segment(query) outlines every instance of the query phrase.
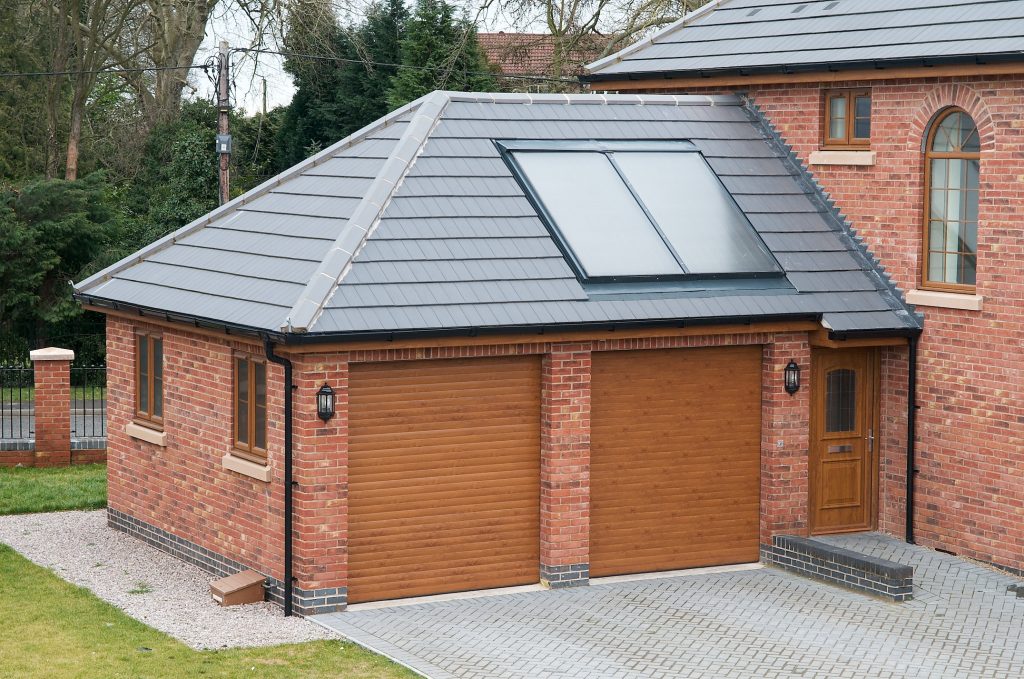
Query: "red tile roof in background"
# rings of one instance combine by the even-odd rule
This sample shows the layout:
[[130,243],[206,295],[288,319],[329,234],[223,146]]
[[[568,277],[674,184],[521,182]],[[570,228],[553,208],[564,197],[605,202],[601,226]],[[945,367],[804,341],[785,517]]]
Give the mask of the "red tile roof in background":
[[[502,74],[551,75],[554,50],[554,40],[550,34],[497,32],[499,33],[478,33],[479,43],[489,62],[497,67]],[[578,49],[569,55],[564,71],[566,75],[582,73],[583,65],[599,58],[601,47],[595,43],[592,49]]]

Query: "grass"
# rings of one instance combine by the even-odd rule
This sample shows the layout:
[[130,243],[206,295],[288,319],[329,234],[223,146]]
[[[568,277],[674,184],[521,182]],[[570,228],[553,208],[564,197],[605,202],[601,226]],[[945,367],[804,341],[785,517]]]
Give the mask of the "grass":
[[[34,387],[2,387],[0,390],[0,403],[33,402],[35,397],[35,391]],[[104,400],[106,397],[106,387],[100,386],[71,386],[72,398],[79,401],[83,400],[96,401]]]
[[97,509],[106,506],[106,464],[91,464],[57,468],[0,468],[0,515],[56,511]]
[[249,649],[195,651],[168,636],[133,619],[79,587],[67,583],[48,570],[36,566],[4,545],[0,545],[0,620],[7,621],[0,625],[0,675],[28,679],[59,677],[68,679],[194,677],[324,678],[329,677],[398,679],[416,676],[399,666],[347,642],[322,641]]

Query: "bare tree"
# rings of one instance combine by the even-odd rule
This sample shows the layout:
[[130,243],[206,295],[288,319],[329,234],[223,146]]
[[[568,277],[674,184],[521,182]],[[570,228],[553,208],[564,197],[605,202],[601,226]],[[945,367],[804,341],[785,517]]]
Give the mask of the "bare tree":
[[479,10],[480,15],[496,15],[522,32],[539,24],[545,27],[555,45],[551,76],[561,77],[587,59],[610,54],[677,20],[686,13],[706,4],[710,0],[482,0]]

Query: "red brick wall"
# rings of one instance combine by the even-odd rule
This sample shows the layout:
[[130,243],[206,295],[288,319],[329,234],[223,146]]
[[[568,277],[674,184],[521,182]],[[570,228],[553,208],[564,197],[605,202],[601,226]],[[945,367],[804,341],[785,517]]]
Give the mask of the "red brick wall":
[[[347,581],[348,475],[348,363],[346,354],[293,355],[293,381],[296,387],[293,394],[294,480],[296,484],[293,499],[295,511],[294,574],[297,586],[304,590],[344,587]],[[326,423],[317,416],[316,393],[325,382],[335,391],[335,416]]]
[[188,332],[163,329],[165,395],[164,417],[167,446],[162,447],[127,436],[125,429],[134,415],[134,328],[147,326],[107,317],[108,406],[108,506],[282,580],[283,574],[282,390],[283,374],[280,366],[268,364],[268,457],[274,475],[268,484],[223,468],[222,458],[232,447],[232,351],[238,349],[262,355],[262,346],[213,339]]
[[[553,583],[577,580],[571,569],[589,563],[590,501],[590,404],[591,355],[589,343],[554,345],[544,357],[542,366],[541,439],[541,503],[540,520],[542,577]],[[555,573],[562,568],[570,568],[568,573]]]
[[[295,542],[294,576],[302,591],[345,587],[347,580],[348,367],[355,362],[435,359],[504,355],[543,354],[541,560],[551,573],[586,565],[589,559],[589,384],[591,357],[593,351],[637,350],[736,345],[763,345],[761,538],[764,543],[777,533],[807,534],[807,456],[810,409],[810,353],[807,332],[762,333],[748,332],[705,336],[663,336],[556,343],[366,350],[319,354],[288,353],[294,364]],[[221,459],[231,446],[231,358],[233,349],[257,351],[261,348],[181,331],[164,330],[166,448],[133,439],[124,433],[133,413],[135,324],[113,318],[108,321],[110,507],[280,579],[283,575],[282,368],[269,365],[270,456],[273,478],[268,484],[223,469]],[[894,428],[900,426],[898,410],[901,353],[887,350],[883,373],[893,394],[889,407]],[[326,381],[336,392],[336,416],[325,424],[316,417],[315,391]],[[783,368],[792,358],[802,366],[802,389],[792,397],[783,390]],[[898,442],[898,432],[886,435]]]
[[[762,373],[761,544],[771,544],[771,536],[778,534],[807,535],[809,523],[808,488],[808,463],[811,390],[810,348],[806,334],[793,333],[776,337],[774,344],[765,344]],[[791,359],[801,368],[801,389],[791,396],[784,389],[784,369]]]
[[[877,153],[874,166],[815,166],[810,168],[901,289],[912,290],[920,284],[924,199],[923,149],[930,121],[945,107],[957,105],[970,113],[979,127],[982,144],[977,293],[985,298],[982,312],[919,306],[927,321],[919,349],[917,481],[915,532],[918,542],[1017,569],[1024,568],[1024,437],[1020,432],[1024,419],[1024,324],[1021,309],[1024,287],[1024,77],[986,76],[970,78],[930,78],[837,83],[758,86],[748,88],[748,94],[806,165],[810,153],[820,148],[822,87],[870,87],[872,91],[871,149]],[[897,438],[888,437],[882,463],[880,528],[894,534],[903,535],[905,458],[900,458]],[[894,433],[899,429],[896,397],[888,407],[883,401],[883,417]],[[897,367],[890,362],[891,384],[906,384]]]

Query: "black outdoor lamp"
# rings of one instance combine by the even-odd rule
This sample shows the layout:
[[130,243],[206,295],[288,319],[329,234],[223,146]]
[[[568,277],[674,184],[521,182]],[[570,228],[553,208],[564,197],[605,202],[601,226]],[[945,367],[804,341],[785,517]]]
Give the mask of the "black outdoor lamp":
[[325,423],[335,415],[334,394],[333,390],[328,384],[324,383],[322,387],[318,390],[316,395],[317,399],[317,414]]
[[795,394],[800,389],[800,367],[795,361],[791,360],[784,369],[784,381],[785,391],[791,395]]

